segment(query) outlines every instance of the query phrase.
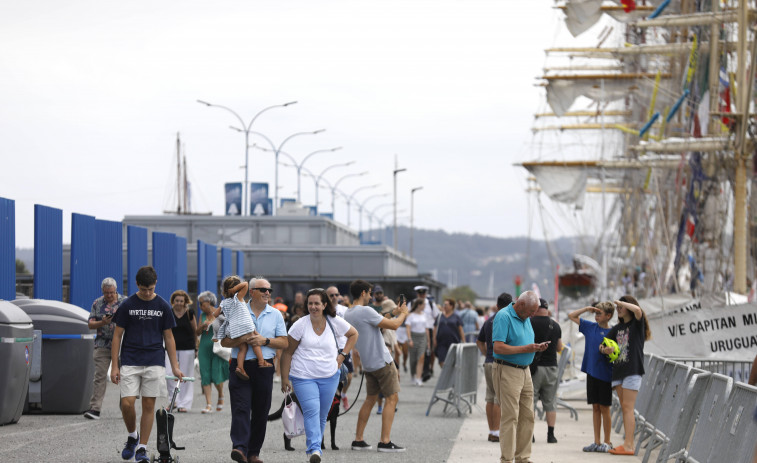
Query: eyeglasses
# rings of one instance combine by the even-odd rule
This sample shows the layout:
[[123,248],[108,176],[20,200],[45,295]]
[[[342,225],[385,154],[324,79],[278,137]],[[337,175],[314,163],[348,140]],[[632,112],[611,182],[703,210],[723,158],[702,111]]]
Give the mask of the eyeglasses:
[[336,298],[340,295],[338,294],[328,294],[328,297],[331,298]]
[[265,292],[270,294],[274,291],[273,290],[272,288],[259,288],[255,287],[257,288],[252,288],[252,290],[256,290],[261,292]]

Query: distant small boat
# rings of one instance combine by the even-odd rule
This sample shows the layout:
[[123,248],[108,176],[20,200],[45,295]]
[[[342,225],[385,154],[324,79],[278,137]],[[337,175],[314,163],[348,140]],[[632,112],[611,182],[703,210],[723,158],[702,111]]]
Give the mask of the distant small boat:
[[574,259],[574,271],[567,273],[563,273],[558,276],[558,282],[560,295],[566,297],[573,299],[579,299],[591,295],[597,287],[597,278],[593,270],[583,265],[578,259]]

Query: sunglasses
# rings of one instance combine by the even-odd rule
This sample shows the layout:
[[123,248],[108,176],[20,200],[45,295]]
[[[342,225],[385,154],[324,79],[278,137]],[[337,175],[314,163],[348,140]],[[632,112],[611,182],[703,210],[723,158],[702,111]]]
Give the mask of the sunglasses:
[[262,292],[269,293],[270,295],[273,291],[273,289],[271,288],[259,288],[255,287],[257,288],[252,288],[252,290],[256,290]]

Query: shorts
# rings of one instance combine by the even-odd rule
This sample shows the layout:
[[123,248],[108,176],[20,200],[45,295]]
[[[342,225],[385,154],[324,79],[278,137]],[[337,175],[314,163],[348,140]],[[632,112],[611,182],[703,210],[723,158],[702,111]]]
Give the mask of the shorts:
[[558,384],[557,372],[558,366],[539,366],[532,377],[532,381],[534,390],[534,403],[541,400],[545,412],[550,412],[555,411],[555,401]]
[[354,372],[354,368],[352,360],[352,355],[348,354],[345,358],[342,365],[346,366],[347,370],[350,374]]
[[486,385],[485,403],[490,403],[499,404],[498,400],[495,393],[496,387],[494,386],[493,379],[492,371],[493,367],[493,362],[489,362],[484,364],[484,370]]
[[615,388],[616,386],[620,386],[624,389],[639,391],[642,381],[642,375],[630,375],[625,377],[621,380],[612,380],[612,388]]
[[382,394],[385,398],[401,391],[400,390],[400,386],[398,372],[393,361],[378,370],[370,372],[365,371],[366,386],[367,396]]
[[612,402],[612,387],[610,382],[603,381],[587,374],[586,382],[587,394],[587,404],[598,404],[602,406],[611,406]]
[[139,366],[123,365],[120,371],[120,380],[119,384],[121,397],[167,397],[167,389],[165,375],[165,367],[156,365],[150,366]]

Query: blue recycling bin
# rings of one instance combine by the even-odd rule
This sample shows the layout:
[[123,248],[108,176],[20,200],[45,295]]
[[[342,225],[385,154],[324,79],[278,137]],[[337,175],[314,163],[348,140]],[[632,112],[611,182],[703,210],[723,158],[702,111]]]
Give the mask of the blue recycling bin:
[[16,306],[9,302],[0,299],[0,373],[0,425],[15,423],[19,420],[25,405],[30,373],[30,367],[33,345],[33,327],[31,318]]
[[26,313],[32,321],[35,332],[40,332],[41,342],[35,345],[42,346],[33,355],[28,392],[28,411],[40,411],[44,413],[82,413],[88,409],[93,389],[94,363],[93,357],[94,337],[88,327],[89,313],[77,306],[59,301],[36,299],[19,299],[12,302]]

